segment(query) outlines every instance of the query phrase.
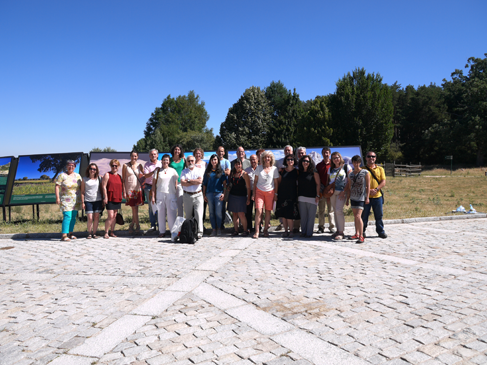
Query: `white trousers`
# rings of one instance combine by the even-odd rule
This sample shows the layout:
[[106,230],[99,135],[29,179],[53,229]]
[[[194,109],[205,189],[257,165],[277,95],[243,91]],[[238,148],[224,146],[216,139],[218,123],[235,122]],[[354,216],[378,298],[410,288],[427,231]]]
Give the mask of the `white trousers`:
[[203,235],[203,213],[204,201],[202,191],[197,194],[191,195],[184,192],[183,194],[184,210],[186,219],[192,218],[194,216],[198,223],[198,233]]
[[158,217],[159,231],[161,234],[166,232],[166,212],[168,225],[170,230],[174,224],[176,218],[177,210],[177,199],[174,194],[166,193],[157,193],[156,201],[155,206],[158,212]]

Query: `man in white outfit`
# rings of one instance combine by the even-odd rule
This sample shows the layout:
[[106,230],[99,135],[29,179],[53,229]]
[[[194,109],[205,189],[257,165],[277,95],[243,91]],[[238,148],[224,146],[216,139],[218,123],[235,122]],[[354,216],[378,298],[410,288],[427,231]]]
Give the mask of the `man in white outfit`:
[[203,181],[204,172],[204,168],[197,168],[195,165],[195,156],[189,156],[186,160],[187,167],[182,171],[180,180],[183,190],[183,203],[186,219],[190,219],[194,216],[198,224],[198,238],[201,238],[203,234],[203,212],[204,202],[201,185]]

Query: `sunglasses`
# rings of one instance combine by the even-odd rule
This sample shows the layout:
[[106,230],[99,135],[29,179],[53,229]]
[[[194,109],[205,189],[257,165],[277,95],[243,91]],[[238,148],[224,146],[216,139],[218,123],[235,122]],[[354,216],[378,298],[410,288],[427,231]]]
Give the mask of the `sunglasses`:
[[365,157],[370,158],[376,158],[376,156],[374,155],[368,155]]
[[120,166],[116,165],[111,165],[112,169],[114,167],[118,168]]
[[90,171],[96,171],[96,168],[90,168]]
[[286,161],[290,162],[290,161],[294,162],[294,159],[287,159]]
[[303,160],[303,163],[310,163],[310,161],[308,160]]

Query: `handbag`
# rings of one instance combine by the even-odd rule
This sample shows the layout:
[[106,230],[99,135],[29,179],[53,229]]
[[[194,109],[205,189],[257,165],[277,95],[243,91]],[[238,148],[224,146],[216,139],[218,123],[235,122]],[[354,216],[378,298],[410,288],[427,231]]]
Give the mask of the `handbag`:
[[125,224],[123,216],[121,213],[121,211],[120,209],[117,213],[116,218],[116,223],[119,225],[123,225]]

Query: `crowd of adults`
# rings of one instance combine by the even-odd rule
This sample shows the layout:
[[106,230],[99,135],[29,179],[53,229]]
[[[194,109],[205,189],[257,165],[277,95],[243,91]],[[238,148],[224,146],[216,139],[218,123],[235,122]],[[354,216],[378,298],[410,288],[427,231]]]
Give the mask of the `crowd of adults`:
[[365,166],[360,156],[356,155],[352,159],[353,168],[345,162],[339,152],[333,152],[327,147],[322,149],[323,160],[316,165],[304,147],[299,147],[294,154],[292,146],[284,147],[284,158],[276,161],[273,152],[260,149],[248,158],[243,147],[237,148],[237,158],[230,163],[225,157],[225,149],[220,146],[210,158],[208,164],[203,160],[204,151],[197,147],[190,156],[185,158],[182,145],[174,145],[169,154],[165,154],[158,160],[159,152],[155,149],[149,151],[149,161],[143,165],[138,162],[138,153],[134,150],[130,155],[130,161],[122,165],[117,159],[110,160],[110,170],[101,178],[98,166],[90,162],[83,177],[75,172],[76,162],[67,161],[66,171],[59,175],[56,182],[56,200],[63,214],[62,241],[76,239],[73,232],[78,212],[82,208],[87,214],[88,239],[96,239],[100,217],[104,209],[108,211],[103,238],[117,237],[114,230],[118,213],[125,198],[125,205],[131,206],[132,218],[129,227],[129,234],[140,234],[139,209],[147,199],[151,231],[159,231],[159,237],[169,236],[177,217],[194,218],[197,223],[199,239],[204,235],[204,218],[207,205],[212,236],[222,235],[227,210],[233,221],[232,236],[268,237],[272,210],[279,219],[276,231],[283,230],[282,237],[287,238],[299,233],[301,237],[313,237],[316,214],[318,210],[318,233],[325,234],[325,216],[328,215],[328,229],[333,239],[340,240],[345,238],[345,226],[344,207],[350,205],[354,216],[355,232],[347,238],[363,244],[371,208],[374,214],[377,235],[386,239],[382,218],[383,214],[383,189],[387,180],[382,167],[375,165],[376,155],[373,151],[367,152]]

